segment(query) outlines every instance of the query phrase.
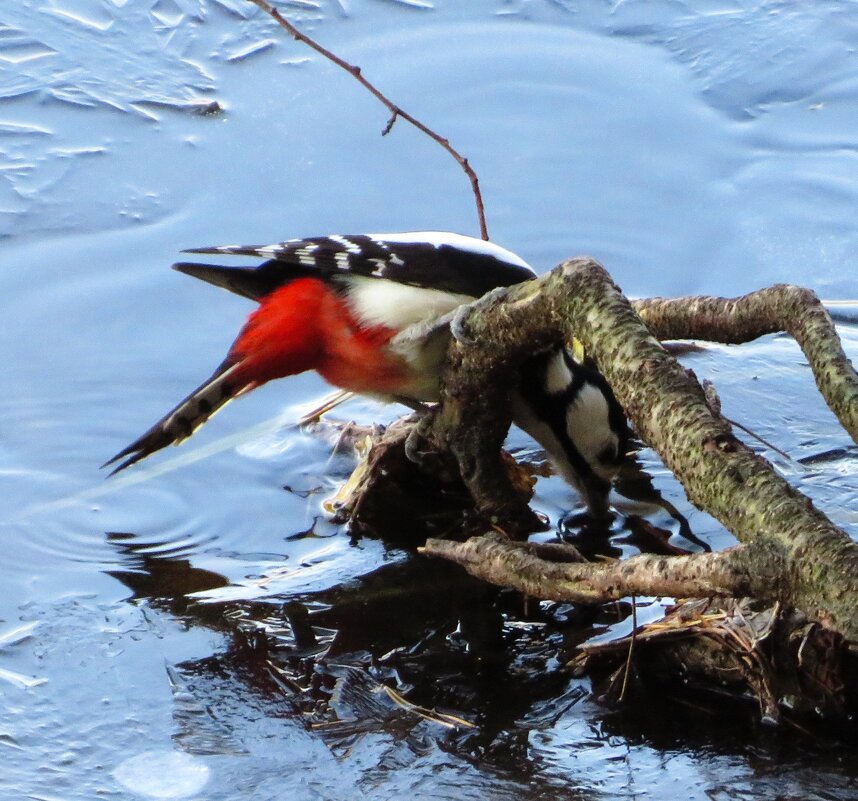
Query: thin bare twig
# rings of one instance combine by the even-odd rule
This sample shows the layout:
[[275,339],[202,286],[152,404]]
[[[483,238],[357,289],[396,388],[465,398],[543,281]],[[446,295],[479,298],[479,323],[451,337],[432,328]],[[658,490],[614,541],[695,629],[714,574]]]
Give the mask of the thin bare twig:
[[453,148],[449,141],[395,104],[374,85],[364,77],[360,67],[350,64],[299,30],[275,8],[264,0],[248,0],[270,16],[295,39],[302,42],[351,75],[368,91],[387,108],[391,115],[381,135],[389,134],[398,117],[402,118],[437,143],[453,157],[468,177],[475,200],[482,239],[489,240],[482,197],[480,190],[478,177],[466,158]]
[[619,699],[621,703],[625,700],[629,677],[632,666],[632,661],[637,634],[638,624],[637,626],[636,599],[636,595],[631,595],[632,613],[632,629],[624,672],[622,687]]

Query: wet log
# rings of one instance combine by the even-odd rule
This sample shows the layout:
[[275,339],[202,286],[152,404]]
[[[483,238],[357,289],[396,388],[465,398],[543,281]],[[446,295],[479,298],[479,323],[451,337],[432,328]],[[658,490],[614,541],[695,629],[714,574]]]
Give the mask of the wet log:
[[[359,465],[337,499],[331,505],[336,522],[348,523],[352,535],[377,536],[393,541],[421,544],[429,537],[454,532],[460,537],[485,531],[485,520],[475,513],[472,498],[458,471],[455,461],[447,454],[431,453],[423,464],[416,463],[406,454],[406,444],[419,421],[413,415],[396,421],[370,438],[372,444],[365,459]],[[509,455],[503,452],[499,457],[500,468],[518,503],[526,508],[533,491],[535,479]]]

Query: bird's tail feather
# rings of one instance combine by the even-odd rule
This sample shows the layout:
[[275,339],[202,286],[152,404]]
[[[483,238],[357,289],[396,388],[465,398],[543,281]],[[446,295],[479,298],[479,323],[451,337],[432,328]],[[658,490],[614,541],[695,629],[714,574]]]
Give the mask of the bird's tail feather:
[[110,472],[110,476],[137,462],[168,445],[178,443],[189,437],[193,432],[228,402],[255,385],[237,376],[235,371],[241,364],[228,361],[222,364],[210,377],[139,438],[106,462],[102,467],[106,467],[120,460],[125,459]]
[[[315,275],[316,271],[297,265],[286,265],[282,263],[270,261],[258,266],[250,267],[216,265],[193,262],[180,262],[173,265],[173,269],[258,302],[276,289],[294,279],[307,275]],[[204,249],[195,252],[209,252]]]

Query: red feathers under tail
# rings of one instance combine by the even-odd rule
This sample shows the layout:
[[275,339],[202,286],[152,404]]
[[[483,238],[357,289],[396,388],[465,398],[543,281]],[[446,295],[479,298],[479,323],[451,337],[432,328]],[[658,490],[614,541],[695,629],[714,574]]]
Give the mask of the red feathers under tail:
[[144,434],[101,466],[108,466],[123,458],[128,457],[109,474],[112,475],[137,462],[168,445],[177,444],[188,437],[217,411],[231,400],[254,385],[246,379],[237,375],[239,365],[228,360],[217,369],[214,374]]
[[[352,369],[359,374],[365,371],[368,346],[359,335],[359,325],[351,318],[343,300],[320,279],[302,278],[293,281],[261,299],[260,305],[250,316],[232,346],[226,359],[213,375],[143,435],[107,462],[104,467],[124,459],[111,475],[135,463],[167,445],[178,443],[187,438],[219,409],[240,394],[269,381],[323,366],[328,338],[355,361]],[[355,354],[348,350],[351,344],[364,347]]]

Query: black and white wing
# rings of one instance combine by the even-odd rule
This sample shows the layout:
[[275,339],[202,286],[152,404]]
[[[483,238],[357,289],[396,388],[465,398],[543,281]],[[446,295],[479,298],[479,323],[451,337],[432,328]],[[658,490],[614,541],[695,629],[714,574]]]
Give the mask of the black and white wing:
[[296,278],[312,276],[334,281],[351,277],[382,279],[405,285],[478,298],[495,287],[510,286],[535,277],[535,273],[520,257],[508,250],[492,243],[458,234],[443,232],[408,232],[352,235],[338,235],[291,240],[267,246],[228,246],[197,248],[186,251],[195,254],[253,256],[267,260],[257,267],[228,267],[195,263],[181,263],[174,265],[176,269],[255,300],[259,299]]

